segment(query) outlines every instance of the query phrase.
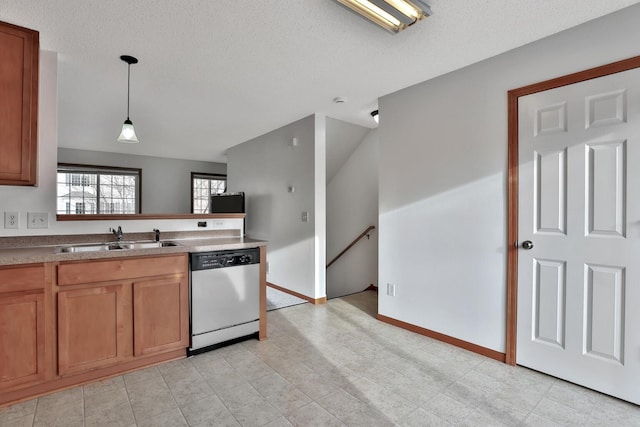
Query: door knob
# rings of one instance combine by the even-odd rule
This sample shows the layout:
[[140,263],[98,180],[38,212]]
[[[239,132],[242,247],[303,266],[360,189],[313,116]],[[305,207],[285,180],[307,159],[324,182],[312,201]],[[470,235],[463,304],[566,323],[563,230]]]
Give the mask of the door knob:
[[529,250],[533,248],[534,247],[533,243],[529,240],[525,240],[527,241],[522,242],[522,248],[526,250]]

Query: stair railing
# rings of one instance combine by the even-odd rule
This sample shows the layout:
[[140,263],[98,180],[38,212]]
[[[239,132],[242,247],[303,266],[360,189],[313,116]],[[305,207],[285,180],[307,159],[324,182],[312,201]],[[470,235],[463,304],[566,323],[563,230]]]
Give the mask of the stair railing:
[[365,237],[369,238],[369,232],[374,229],[376,227],[372,225],[367,228],[357,237],[342,251],[335,257],[326,265],[326,268],[328,268],[333,264],[350,249],[363,238]]

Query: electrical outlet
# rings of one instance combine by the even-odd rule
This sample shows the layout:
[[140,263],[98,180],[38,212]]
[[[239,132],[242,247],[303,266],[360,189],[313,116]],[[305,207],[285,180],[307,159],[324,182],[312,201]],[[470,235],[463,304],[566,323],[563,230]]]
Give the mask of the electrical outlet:
[[48,228],[49,225],[48,220],[48,213],[46,212],[41,213],[33,212],[28,212],[27,215],[28,224],[27,225],[28,228]]
[[390,296],[395,296],[396,294],[396,288],[395,284],[389,283],[387,283],[387,295]]
[[5,212],[4,215],[4,228],[7,229],[18,229],[20,225],[19,224],[19,212]]
[[308,222],[308,213],[309,212],[305,211],[303,213],[302,211],[301,218],[302,222]]

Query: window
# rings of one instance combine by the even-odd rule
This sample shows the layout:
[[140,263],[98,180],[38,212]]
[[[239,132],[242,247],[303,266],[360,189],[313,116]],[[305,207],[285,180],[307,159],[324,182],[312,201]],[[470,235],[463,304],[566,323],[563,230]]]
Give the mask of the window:
[[57,174],[57,214],[76,214],[80,215],[99,214],[135,214],[141,212],[140,199],[140,190],[141,170],[110,167],[66,164],[59,164]]
[[226,191],[226,175],[220,175],[197,173],[191,173],[192,189],[192,213],[210,213],[210,199],[212,194],[223,193]]

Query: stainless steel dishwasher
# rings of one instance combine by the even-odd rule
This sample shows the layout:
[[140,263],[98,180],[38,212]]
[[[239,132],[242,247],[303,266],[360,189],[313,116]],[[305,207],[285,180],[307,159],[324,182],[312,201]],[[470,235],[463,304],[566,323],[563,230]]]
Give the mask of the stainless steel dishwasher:
[[228,341],[259,334],[259,291],[260,283],[259,270],[260,255],[259,248],[195,253],[190,254],[191,275],[190,296],[190,316],[191,346],[188,353],[193,354],[206,351]]

